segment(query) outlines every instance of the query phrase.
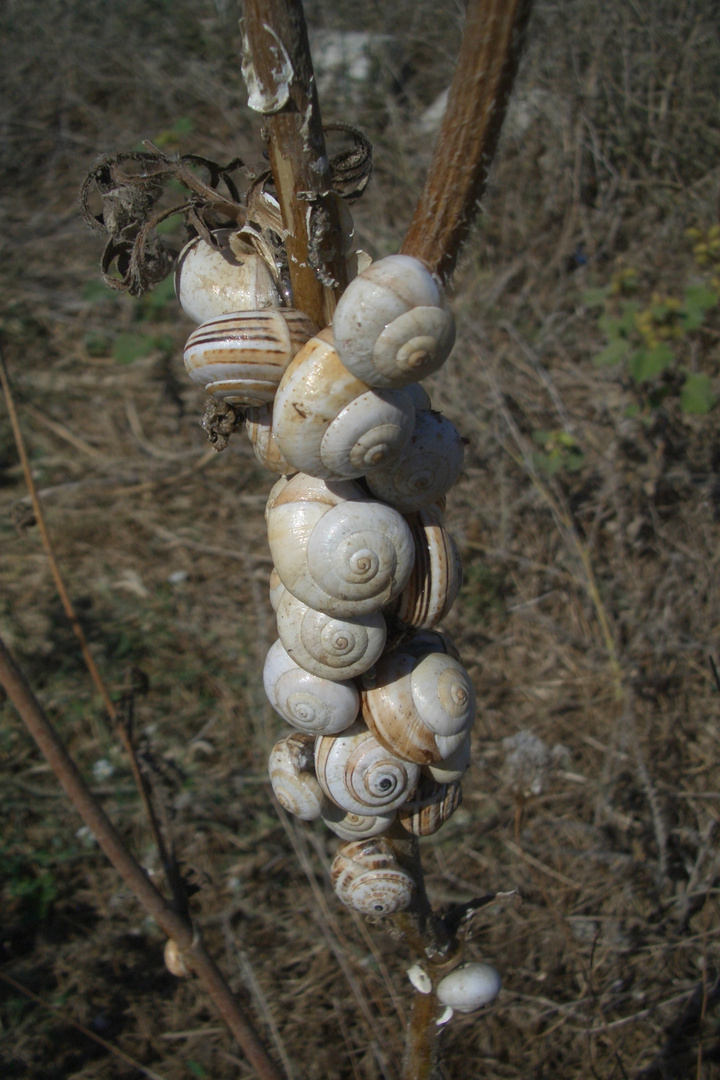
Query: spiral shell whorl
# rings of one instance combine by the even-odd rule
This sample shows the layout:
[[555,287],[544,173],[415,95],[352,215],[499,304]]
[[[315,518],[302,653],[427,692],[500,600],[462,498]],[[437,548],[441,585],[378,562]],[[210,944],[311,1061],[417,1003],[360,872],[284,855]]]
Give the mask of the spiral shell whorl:
[[280,600],[277,610],[278,632],[285,648],[294,661],[307,671],[326,679],[336,681],[352,679],[371,667],[382,653],[386,637],[385,620],[379,612],[353,619],[341,619],[330,617],[305,605],[286,590]]
[[415,883],[412,878],[398,863],[389,843],[380,836],[372,839],[346,842],[339,847],[331,868],[331,880],[336,893],[343,903],[366,915],[386,916],[407,908],[411,903],[415,889]]
[[321,734],[336,734],[350,726],[356,719],[359,709],[359,693],[353,682],[331,681],[305,671],[288,654],[280,641],[276,641],[268,652],[263,673],[265,691],[272,707],[289,723],[300,731],[314,735]]
[[406,801],[416,786],[419,776],[419,768],[416,764],[403,760],[380,744],[359,720],[351,727],[334,737],[318,736],[315,748],[315,758],[318,781],[328,797],[345,810],[361,815],[388,814]]
[[296,732],[278,741],[270,753],[268,766],[271,785],[278,800],[284,809],[303,820],[313,820],[320,817],[323,799],[323,793],[313,772],[313,736]]

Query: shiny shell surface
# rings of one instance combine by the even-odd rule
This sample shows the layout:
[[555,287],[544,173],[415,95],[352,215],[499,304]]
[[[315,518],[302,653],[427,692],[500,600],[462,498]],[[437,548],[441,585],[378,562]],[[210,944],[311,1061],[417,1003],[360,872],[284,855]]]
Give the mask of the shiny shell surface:
[[448,492],[457,480],[462,469],[464,454],[462,439],[452,423],[440,414],[430,410],[421,410],[416,413],[413,436],[392,465],[374,470],[367,478],[368,486],[374,495],[404,513],[408,513],[428,507]]
[[420,629],[430,629],[443,620],[451,608],[462,583],[462,563],[456,544],[442,523],[442,516],[437,508],[433,506],[407,518],[415,543],[415,561],[409,581],[397,599],[394,614],[405,625]]
[[326,798],[324,802],[321,817],[325,825],[341,839],[348,840],[363,839],[382,834],[388,830],[395,820],[396,814],[362,815],[346,811],[334,804],[331,800]]
[[300,731],[314,735],[321,734],[336,734],[348,728],[355,720],[359,711],[359,692],[353,682],[330,681],[307,672],[290,657],[280,641],[276,641],[266,656],[263,674],[264,687],[270,704],[287,722]]
[[441,1003],[460,1013],[470,1013],[493,1001],[501,990],[501,976],[495,968],[485,963],[467,963],[460,966],[443,978],[437,986],[437,997]]
[[269,773],[271,785],[278,800],[284,809],[303,820],[313,820],[320,817],[323,799],[323,793],[312,770],[313,766],[313,736],[296,732],[282,739],[274,745],[269,757]]
[[360,815],[388,814],[403,804],[414,790],[419,777],[419,768],[416,764],[403,760],[382,746],[361,722],[357,721],[350,728],[334,737],[318,736],[315,748],[315,758],[318,781],[328,797],[344,810]]
[[336,894],[343,903],[366,915],[385,916],[407,908],[411,902],[415,891],[415,881],[398,863],[389,844],[381,836],[367,840],[349,841],[340,846],[331,866],[331,880]]
[[276,612],[278,631],[281,640],[290,657],[301,667],[313,674],[332,681],[341,681],[355,678],[372,666],[382,653],[386,638],[386,625],[382,614],[378,612],[352,619],[332,617],[309,607],[286,590],[281,598]]
[[230,245],[231,229],[223,229],[212,234],[218,246],[212,246],[198,236],[185,245],[177,260],[174,281],[176,294],[185,314],[196,323],[202,323],[221,315],[246,310],[259,310],[269,307],[277,307],[280,302],[271,271],[263,259],[256,253],[249,251],[245,254],[236,243],[237,254]]

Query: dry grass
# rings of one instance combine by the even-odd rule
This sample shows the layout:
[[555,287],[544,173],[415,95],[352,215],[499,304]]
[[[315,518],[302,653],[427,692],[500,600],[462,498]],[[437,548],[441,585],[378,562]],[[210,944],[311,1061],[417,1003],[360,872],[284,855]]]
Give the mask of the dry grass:
[[[516,110],[487,202],[455,284],[459,339],[453,358],[428,389],[468,439],[465,473],[449,501],[448,518],[464,557],[466,585],[446,624],[474,677],[481,705],[463,808],[424,848],[431,896],[441,906],[491,890],[517,890],[521,900],[484,908],[470,952],[503,972],[504,992],[486,1015],[455,1020],[441,1036],[447,1077],[682,1080],[720,1077],[718,690],[708,658],[720,659],[720,457],[716,413],[689,417],[671,393],[660,408],[632,417],[633,383],[591,364],[605,340],[582,295],[624,266],[638,269],[642,302],[655,290],[676,295],[706,273],[694,263],[682,230],[714,223],[718,200],[718,44],[713,3],[603,5],[587,0],[569,25],[565,7],[540,3],[517,96],[531,118]],[[395,943],[338,907],[325,874],[335,845],[321,829],[277,819],[265,780],[265,757],[281,726],[264,700],[258,672],[274,634],[265,581],[270,568],[261,514],[270,481],[238,435],[219,457],[207,451],[198,423],[202,403],[182,373],[181,349],[190,327],[173,305],[101,295],[94,285],[99,250],[76,215],[76,190],[97,153],[161,136],[180,149],[261,160],[260,141],[242,102],[233,6],[136,4],[123,15],[85,4],[6,9],[0,125],[7,179],[2,206],[2,334],[23,424],[56,551],[97,659],[116,697],[142,670],[149,686],[135,707],[187,871],[201,887],[193,907],[235,988],[251,996],[261,1028],[291,1062],[297,1080],[396,1076],[409,989]],[[192,982],[176,982],[162,967],[162,942],[86,839],[9,707],[3,707],[0,740],[4,797],[0,865],[3,971],[167,1080],[250,1075]],[[86,774],[107,759],[113,775],[94,774],[105,804],[149,869],[160,873],[127,768],[113,737],[92,735],[100,713],[51,583],[3,412],[0,418],[0,627]],[[424,40],[431,11],[413,4],[397,25],[412,25],[387,78],[406,77],[402,95],[372,94],[326,112],[365,124],[379,159],[374,191],[357,207],[358,235],[374,253],[392,251],[402,234],[429,147],[409,122],[445,85],[459,31],[447,9],[442,50],[430,70]],[[102,1080],[138,1073],[0,981],[0,1060],[5,1078]],[[683,362],[720,380],[717,315],[678,345]],[[580,470],[550,473],[537,456],[539,431],[569,434],[583,454]],[[519,769],[505,740],[523,731],[567,751]],[[130,364],[112,359],[118,333],[152,336],[158,346]],[[352,12],[307,5],[310,22],[365,28]],[[540,793],[527,799],[528,768],[539,768]]]

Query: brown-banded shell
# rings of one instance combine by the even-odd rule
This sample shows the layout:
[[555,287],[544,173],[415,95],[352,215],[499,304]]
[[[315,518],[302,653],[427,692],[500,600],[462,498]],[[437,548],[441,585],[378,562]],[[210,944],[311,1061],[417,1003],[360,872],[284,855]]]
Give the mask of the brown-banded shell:
[[451,536],[442,523],[442,516],[437,507],[433,506],[407,518],[415,543],[415,561],[410,579],[395,603],[393,613],[405,625],[420,629],[430,629],[443,620],[451,608],[462,583],[462,565],[459,552]]
[[218,316],[202,324],[189,337],[184,350],[184,363],[190,378],[206,389],[208,393],[231,404],[254,407],[272,402],[285,369],[301,347],[315,331],[315,325],[304,313],[290,309],[268,309],[264,310],[235,312]]
[[382,746],[359,720],[335,737],[319,736],[315,748],[315,759],[318,781],[329,798],[344,810],[361,815],[388,814],[403,804],[414,790],[419,777],[419,768],[416,764],[402,759]]
[[328,680],[342,681],[354,678],[372,666],[382,653],[386,638],[386,625],[382,614],[378,612],[352,619],[332,617],[307,606],[285,589],[276,611],[278,632],[283,645],[292,659],[306,671]]
[[273,275],[268,265],[262,257],[240,242],[230,229],[222,229],[212,233],[217,246],[212,246],[199,236],[190,241],[181,251],[176,264],[174,281],[176,295],[186,315],[197,323],[203,323],[224,314],[246,310],[260,310],[270,307],[278,307],[280,302]]
[[280,640],[270,648],[266,658],[263,674],[264,687],[270,704],[286,721],[299,730],[312,735],[323,734],[336,734],[350,726],[355,720],[359,711],[359,693],[354,683],[327,680],[304,670],[288,655]]
[[343,840],[353,840],[364,839],[381,834],[387,831],[396,819],[396,814],[361,815],[344,810],[327,798],[324,802],[321,817],[325,825],[333,832]]
[[274,404],[273,430],[282,454],[293,467],[312,476],[328,480],[360,477],[395,460],[410,438],[414,424],[415,410],[408,395],[399,390],[376,391],[347,371],[340,361],[332,345],[332,333],[327,329],[311,339],[299,352],[284,374]]
[[398,810],[398,822],[409,832],[418,836],[427,836],[436,833],[456,810],[462,801],[462,792],[460,783],[440,784],[430,777],[422,777],[412,797]]
[[252,445],[256,458],[260,464],[270,472],[281,475],[291,474],[295,471],[282,454],[272,429],[272,406],[268,404],[247,410],[246,417],[246,431]]
[[273,748],[269,757],[269,773],[271,785],[278,800],[284,809],[303,820],[314,820],[320,816],[323,798],[323,794],[313,771],[313,748],[314,740],[312,735],[296,732],[278,741]]
[[299,473],[282,485],[276,484],[271,492],[266,513],[270,551],[280,579],[290,592],[309,607],[334,617],[355,618],[378,611],[401,591],[410,576],[414,559],[414,545],[409,527],[400,514],[384,504],[366,498],[359,486],[351,481],[324,482]]
[[366,915],[386,916],[407,908],[411,903],[415,889],[415,881],[398,863],[390,844],[380,836],[366,840],[351,841],[341,844],[331,865],[331,880],[336,894],[344,904]]
[[367,478],[368,487],[375,496],[404,513],[408,514],[433,504],[454,485],[462,469],[464,454],[462,439],[452,422],[440,414],[431,410],[418,410],[415,416],[415,426],[410,441],[391,465],[374,470]]

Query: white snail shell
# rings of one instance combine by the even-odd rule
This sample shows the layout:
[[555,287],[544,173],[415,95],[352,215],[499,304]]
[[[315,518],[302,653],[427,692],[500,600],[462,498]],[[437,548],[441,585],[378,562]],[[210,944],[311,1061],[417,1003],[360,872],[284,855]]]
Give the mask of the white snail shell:
[[456,750],[442,761],[422,766],[422,772],[441,784],[450,784],[462,778],[470,764],[471,756],[471,741],[470,732]]
[[276,742],[269,756],[269,774],[272,787],[278,800],[285,810],[304,820],[314,820],[320,816],[323,798],[323,794],[313,772],[313,735],[296,732]]
[[269,580],[269,596],[271,605],[274,611],[277,611],[280,600],[285,591],[285,587],[280,579],[276,569],[273,566]]
[[441,1003],[460,1013],[469,1013],[493,1001],[497,996],[501,988],[501,977],[495,968],[488,964],[471,962],[462,965],[452,971],[439,982],[436,991],[438,999]]
[[430,410],[416,411],[414,431],[410,441],[391,465],[374,470],[366,479],[372,494],[405,513],[410,513],[433,504],[454,485],[462,469],[464,453],[462,439],[451,421],[440,414]]
[[343,840],[353,840],[364,839],[381,834],[387,831],[395,820],[396,814],[361,815],[344,810],[327,798],[324,802],[321,817],[325,825]]
[[401,647],[382,656],[375,666],[362,677],[362,713],[368,727],[380,742],[403,759],[425,764],[441,761],[458,750],[468,735],[475,718],[475,693],[468,673],[454,657],[438,651],[426,652],[418,658],[413,649]]
[[414,424],[415,410],[408,396],[401,390],[376,391],[347,371],[340,361],[332,345],[332,333],[327,329],[311,339],[299,352],[284,374],[275,398],[273,428],[281,452],[294,468],[313,476],[327,480],[359,477],[393,461],[410,439]]
[[405,625],[421,629],[430,629],[444,619],[452,606],[462,583],[462,565],[459,551],[451,536],[442,523],[442,516],[436,505],[407,517],[414,538],[416,555],[412,573],[407,584],[397,599],[393,611],[397,618]]
[[347,842],[339,847],[331,867],[331,880],[336,894],[344,904],[366,915],[386,916],[407,908],[412,900],[415,889],[415,883],[411,876],[398,864],[390,844],[381,837]]
[[398,822],[409,832],[418,836],[427,836],[436,833],[456,810],[462,801],[462,792],[460,783],[440,784],[430,777],[423,776],[412,796],[398,811]]
[[410,529],[400,514],[390,507],[366,498],[360,487],[351,481],[324,482],[299,473],[285,483],[272,489],[266,513],[270,551],[281,581],[292,594],[311,608],[332,616],[356,618],[377,611],[399,593],[409,579],[414,559],[414,546]]
[[356,719],[359,709],[359,693],[354,683],[331,681],[305,671],[288,654],[279,640],[269,649],[264,666],[263,679],[266,693],[272,707],[289,723],[298,730],[310,734],[335,734],[349,727]]
[[444,306],[441,288],[420,260],[404,255],[393,255],[373,263],[352,281],[340,299],[333,318],[333,327],[337,351],[344,365],[368,385],[387,388],[421,380],[440,367],[451,351],[456,336],[453,316]]
[[268,309],[263,311],[251,310],[223,314],[203,323],[189,337],[184,350],[184,363],[190,378],[214,396],[231,404],[253,407],[272,402],[285,369],[301,347],[315,331],[315,325],[304,313],[290,309]]
[[329,798],[345,810],[361,815],[388,814],[404,803],[415,788],[419,777],[419,766],[402,759],[382,746],[359,720],[335,737],[319,736],[315,748],[315,759],[318,781]]
[[386,638],[386,627],[384,617],[378,612],[352,619],[332,617],[309,607],[286,590],[280,600],[276,611],[278,631],[283,645],[292,659],[308,672],[332,681],[341,681],[354,678],[372,666],[382,653]]
[[248,409],[245,424],[247,433],[252,445],[256,458],[260,464],[271,472],[282,475],[288,475],[295,471],[282,454],[274,434],[272,426],[272,406],[267,404],[254,408]]
[[263,258],[249,249],[243,253],[242,245],[234,244],[235,252],[230,244],[231,229],[223,229],[212,234],[219,246],[213,247],[199,236],[190,241],[180,252],[175,269],[175,292],[186,315],[197,323],[203,323],[220,315],[246,310],[259,310],[270,307],[278,307],[280,302],[272,272]]

